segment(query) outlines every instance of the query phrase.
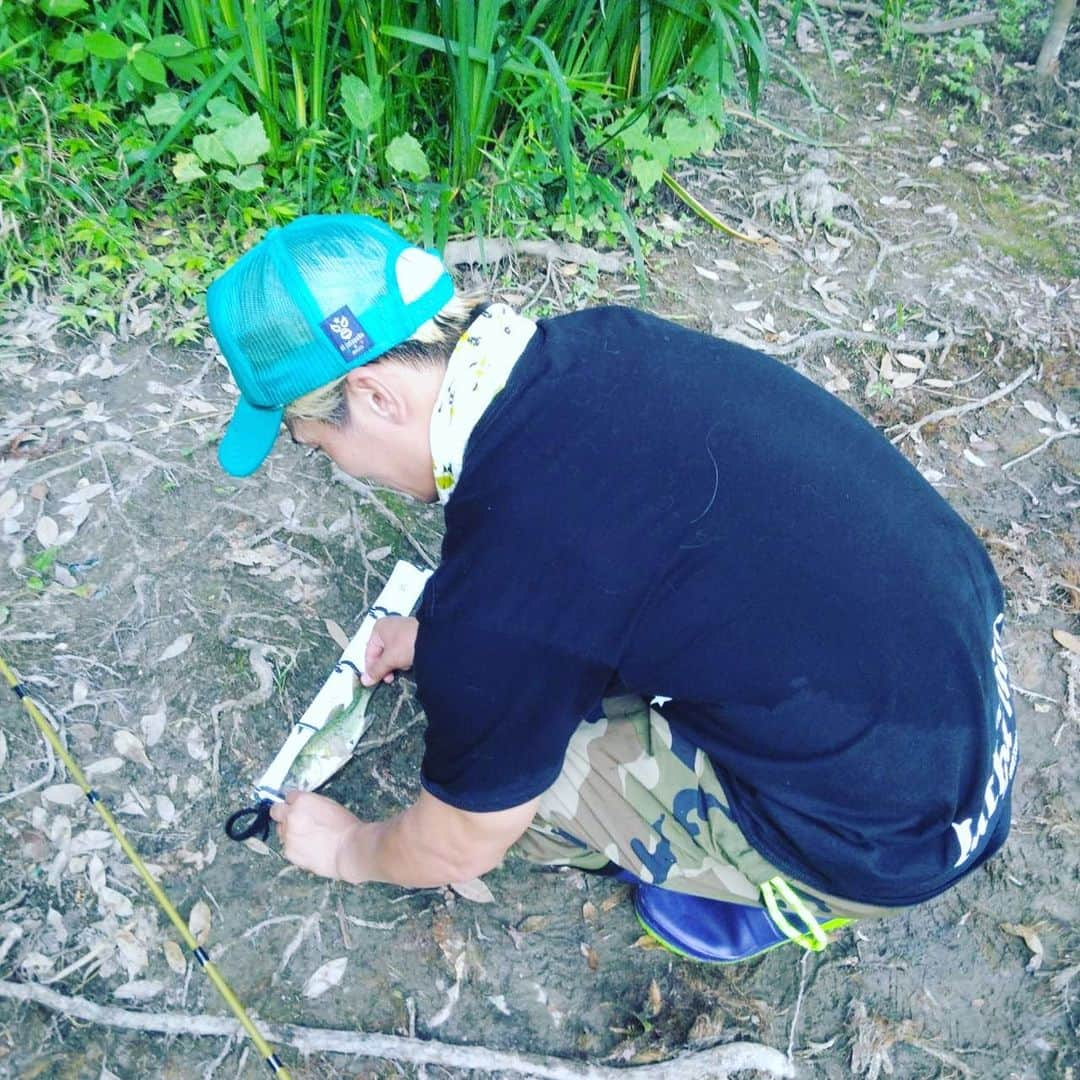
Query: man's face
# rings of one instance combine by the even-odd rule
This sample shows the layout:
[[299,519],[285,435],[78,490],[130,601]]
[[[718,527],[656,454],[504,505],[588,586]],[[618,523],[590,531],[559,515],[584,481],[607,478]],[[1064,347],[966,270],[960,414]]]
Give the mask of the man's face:
[[295,420],[290,423],[289,430],[295,442],[321,451],[350,476],[392,489],[425,502],[435,502],[436,494],[430,452],[426,442],[416,445],[417,440],[408,440],[403,432],[391,429],[368,417],[358,420],[351,414],[342,426],[314,420]]

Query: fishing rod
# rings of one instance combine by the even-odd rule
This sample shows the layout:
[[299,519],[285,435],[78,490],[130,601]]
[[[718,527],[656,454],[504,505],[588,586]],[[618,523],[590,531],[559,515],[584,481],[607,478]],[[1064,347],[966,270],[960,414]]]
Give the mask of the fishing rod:
[[91,804],[97,811],[129,860],[138,872],[160,908],[164,911],[189,950],[235,1016],[277,1080],[291,1080],[291,1076],[271,1046],[264,1038],[218,968],[192,934],[184,920],[130,842],[118,823],[60,739],[55,729],[34,702],[25,686],[20,683],[4,659],[0,656],[0,673],[20,700],[23,706]]

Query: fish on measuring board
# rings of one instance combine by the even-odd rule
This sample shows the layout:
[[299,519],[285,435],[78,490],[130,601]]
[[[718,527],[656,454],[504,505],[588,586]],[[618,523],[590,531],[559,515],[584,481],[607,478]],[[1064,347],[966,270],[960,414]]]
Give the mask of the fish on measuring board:
[[283,785],[284,789],[311,791],[321,786],[351,758],[357,743],[366,728],[366,713],[374,688],[364,686],[356,676],[352,698],[348,703],[334,706],[325,724],[304,745],[290,768]]

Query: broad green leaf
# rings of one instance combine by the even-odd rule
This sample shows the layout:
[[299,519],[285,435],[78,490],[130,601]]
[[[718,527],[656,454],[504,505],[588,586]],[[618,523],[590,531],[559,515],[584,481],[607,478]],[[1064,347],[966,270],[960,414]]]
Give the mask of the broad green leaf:
[[648,120],[644,113],[628,125],[623,128],[621,120],[609,126],[609,131],[618,132],[617,138],[627,151],[651,151],[656,140],[648,131]]
[[166,66],[177,78],[185,82],[192,82],[204,80],[204,73],[197,55],[192,53],[176,58],[166,58]]
[[234,167],[237,163],[224,145],[219,133],[199,134],[193,138],[193,149],[203,163],[215,163]]
[[183,110],[181,106],[179,96],[173,92],[155,94],[154,104],[143,109],[143,114],[148,124],[152,126],[166,126],[175,123],[182,114]]
[[663,126],[664,137],[672,157],[685,158],[694,154],[705,153],[711,150],[715,139],[715,130],[709,121],[692,124],[688,117],[673,112],[666,117]]
[[664,170],[664,165],[655,159],[639,156],[634,157],[630,166],[630,171],[641,187],[644,192],[648,193],[661,178]]
[[101,30],[94,30],[84,35],[83,39],[86,49],[91,55],[108,60],[118,60],[126,58],[128,49],[124,42],[113,35]]
[[223,97],[214,97],[207,103],[207,122],[210,127],[215,130],[236,125],[245,120],[246,114],[229,100]]
[[218,133],[224,146],[239,166],[253,165],[260,157],[271,149],[261,118],[258,114],[252,114],[236,125],[228,128],[221,129]]
[[131,63],[125,63],[117,76],[117,89],[121,101],[125,102],[133,100],[141,91],[143,87],[143,79]]
[[253,191],[261,189],[264,185],[263,178],[263,169],[261,165],[252,165],[240,171],[231,173],[225,170],[219,170],[216,174],[218,180],[238,190],[245,191]]
[[52,43],[47,50],[50,56],[60,63],[67,64],[77,64],[82,62],[87,54],[84,37],[81,33],[71,32],[63,40]]
[[77,13],[88,10],[89,5],[83,0],[39,0],[39,9],[47,16],[58,18],[67,18]]
[[397,173],[407,173],[416,181],[422,180],[430,175],[430,167],[420,143],[410,134],[403,134],[394,138],[386,149],[385,156],[388,165]]
[[165,59],[172,59],[189,54],[194,51],[194,46],[182,36],[174,34],[166,34],[151,39],[145,46],[146,51]]
[[181,152],[176,156],[172,169],[173,176],[180,184],[186,184],[207,176],[200,165],[199,158],[195,153]]
[[166,84],[166,75],[164,66],[161,60],[142,49],[140,49],[132,54],[131,65],[143,79],[149,82],[162,85]]
[[367,131],[378,121],[384,111],[384,102],[381,96],[373,92],[364,81],[354,75],[344,75],[341,81],[341,97],[344,110],[348,118],[355,128],[361,131]]

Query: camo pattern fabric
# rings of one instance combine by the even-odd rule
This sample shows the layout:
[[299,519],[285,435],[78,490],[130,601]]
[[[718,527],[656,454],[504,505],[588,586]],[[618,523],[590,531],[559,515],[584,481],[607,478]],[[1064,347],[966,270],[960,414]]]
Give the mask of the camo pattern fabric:
[[[634,695],[605,700],[603,718],[581,723],[571,740],[560,776],[542,798],[536,818],[511,851],[534,863],[571,866],[595,872],[615,863],[647,883],[690,894],[763,907],[759,886],[782,873],[751,847],[731,816],[723,788],[707,756],[669,725],[661,713]],[[788,879],[816,916],[877,917],[905,909],[877,907],[831,897]]]

